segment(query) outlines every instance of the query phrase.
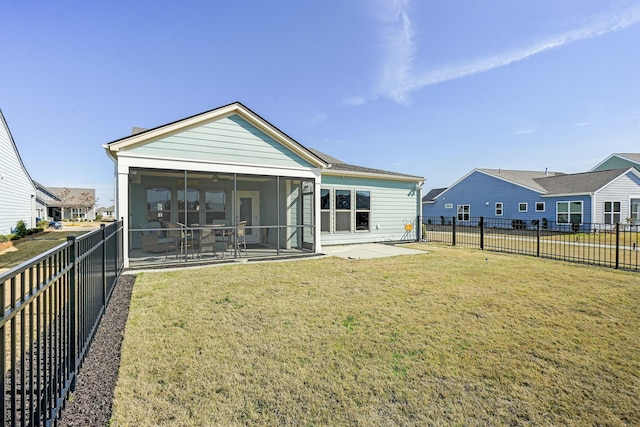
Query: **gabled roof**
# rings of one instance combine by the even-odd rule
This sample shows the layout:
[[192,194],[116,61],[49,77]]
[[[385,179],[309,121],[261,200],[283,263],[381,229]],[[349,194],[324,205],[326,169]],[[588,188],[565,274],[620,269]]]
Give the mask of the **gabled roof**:
[[425,179],[422,177],[394,172],[349,164],[316,149],[310,148],[308,150],[318,157],[324,160],[328,165],[327,169],[323,169],[322,173],[328,175],[344,175],[365,176],[369,177],[378,175],[387,178],[394,178],[419,182]]
[[624,169],[616,169],[563,175],[559,176],[541,178],[535,179],[545,190],[548,195],[563,194],[590,194],[596,192],[614,180],[627,172],[631,171],[640,177],[640,173],[633,168],[626,168]]
[[598,191],[622,175],[630,172],[640,178],[640,171],[634,168],[628,168],[570,174],[566,174],[559,172],[510,170],[496,169],[474,169],[446,189],[434,194],[435,190],[430,191],[422,200],[427,203],[442,195],[474,173],[479,172],[537,192],[543,196],[566,195],[592,194]]
[[445,188],[439,188],[431,189],[422,199],[422,203],[427,203],[434,202],[437,197],[446,190],[447,190],[446,186]]
[[41,192],[47,197],[56,201],[60,201],[59,197],[49,188],[45,186],[34,180],[33,183],[36,188],[36,190]]
[[537,182],[537,179],[562,175],[565,175],[561,172],[535,171],[512,170],[496,169],[477,169],[478,171],[495,177],[527,188],[542,193],[547,191]]
[[593,168],[590,170],[595,170],[608,161],[614,157],[617,157],[623,160],[638,164],[640,169],[640,153],[613,153],[605,159],[599,163]]
[[134,134],[111,142],[103,146],[111,157],[115,159],[118,151],[141,145],[179,131],[234,115],[239,116],[277,141],[316,167],[326,167],[327,163],[301,144],[296,141],[260,116],[239,102],[235,102],[230,104],[150,129],[134,128]]

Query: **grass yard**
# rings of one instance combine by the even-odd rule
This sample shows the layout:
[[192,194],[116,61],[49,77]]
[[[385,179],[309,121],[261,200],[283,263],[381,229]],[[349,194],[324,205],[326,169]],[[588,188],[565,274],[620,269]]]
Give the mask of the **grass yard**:
[[44,231],[34,235],[25,237],[14,242],[13,246],[14,250],[10,250],[0,254],[0,269],[9,269],[16,266],[53,248],[65,242],[68,235],[74,235],[79,236],[93,230],[88,229],[85,231]]
[[328,258],[276,263],[233,265],[191,270],[139,274],[134,287],[113,408],[112,426],[307,425],[640,425],[640,275],[633,273],[476,250],[428,245],[424,255],[362,260]]

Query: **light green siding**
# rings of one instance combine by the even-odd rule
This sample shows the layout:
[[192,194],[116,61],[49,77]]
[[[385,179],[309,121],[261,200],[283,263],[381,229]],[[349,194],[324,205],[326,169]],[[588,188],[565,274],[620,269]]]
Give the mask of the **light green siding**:
[[183,159],[196,159],[202,161],[222,162],[236,164],[263,164],[271,166],[290,167],[313,167],[309,163],[287,148],[248,122],[236,115],[227,117],[176,133],[131,149],[130,152],[137,154],[156,157]]
[[[322,245],[379,242],[417,239],[415,222],[418,215],[418,200],[419,196],[416,192],[416,183],[399,181],[361,178],[353,178],[323,175],[321,188],[332,189],[331,214],[331,232],[321,232]],[[359,190],[370,191],[370,231],[334,232],[335,223],[333,190]],[[406,231],[406,224],[413,225],[413,230]]]
[[640,170],[640,163],[628,160],[615,156],[614,156],[607,160],[597,167],[594,171],[599,171],[615,169],[622,169],[631,167],[635,167],[636,169]]

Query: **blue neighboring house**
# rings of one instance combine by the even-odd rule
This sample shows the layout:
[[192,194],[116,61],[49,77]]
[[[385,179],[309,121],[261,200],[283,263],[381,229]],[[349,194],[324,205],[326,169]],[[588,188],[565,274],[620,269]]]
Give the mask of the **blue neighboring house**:
[[566,174],[558,172],[490,169],[474,169],[446,189],[436,189],[429,192],[423,197],[423,221],[428,222],[430,217],[456,218],[461,223],[477,221],[477,217],[498,218],[521,220],[527,225],[531,225],[531,220],[552,221],[562,224],[576,223],[584,225],[594,223],[612,225],[616,223],[640,222],[640,171],[626,164],[625,168],[600,170],[574,174]]

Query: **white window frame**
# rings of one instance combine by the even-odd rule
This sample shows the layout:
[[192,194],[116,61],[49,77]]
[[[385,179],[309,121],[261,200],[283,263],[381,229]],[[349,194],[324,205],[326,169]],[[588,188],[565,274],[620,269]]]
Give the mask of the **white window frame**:
[[[332,203],[333,196],[333,192],[331,188],[321,188],[320,196],[321,202],[320,200],[320,205],[321,219],[320,221],[321,233],[330,233],[332,229],[331,223],[332,213],[333,201]],[[328,192],[329,206],[327,209],[323,208],[322,203],[322,192],[326,190]],[[323,220],[323,216],[327,216],[328,222],[326,230],[322,228]]]
[[[528,212],[528,202],[519,202],[518,207],[518,211],[521,212]],[[523,208],[524,205],[524,210]]]
[[[535,205],[535,211],[538,212],[545,212],[546,208],[546,206],[545,202],[536,202]],[[542,207],[540,210],[538,207],[540,204]]]
[[[604,201],[603,206],[603,222],[609,225],[613,225],[617,223],[620,223],[621,219],[621,215],[622,203],[619,201]],[[607,203],[609,206],[610,210],[607,210]],[[617,212],[615,208],[617,204]],[[617,221],[615,220],[617,215]],[[606,217],[609,216],[609,218]]]
[[504,206],[503,202],[496,202],[495,205],[495,212],[494,210],[495,216],[503,216],[504,212]]
[[[353,203],[354,215],[354,231],[360,233],[365,233],[371,231],[371,190],[356,189],[352,192],[355,194],[355,203]],[[358,229],[357,217],[358,213],[368,213],[367,228],[366,230]],[[365,192],[368,193],[368,199],[369,204],[368,208],[358,208],[358,192],[363,193]]]
[[[577,213],[572,213],[571,208],[572,204],[580,204],[580,222],[577,224],[582,224],[584,219],[584,206],[583,201],[579,201],[560,201],[556,202],[556,223],[561,224],[572,224],[571,218],[572,214],[577,216]],[[559,217],[561,214],[560,209],[559,211],[560,204],[567,204],[567,212],[562,212],[563,216],[565,213],[567,216],[567,221],[560,221]]]
[[[457,205],[457,220],[463,222],[469,222],[471,217],[470,212],[470,205],[468,204],[459,204],[461,205]],[[465,214],[464,210],[465,206],[467,208]],[[462,209],[462,214],[460,211],[461,207]],[[461,218],[462,215],[462,220]],[[466,215],[466,220],[465,218]]]

